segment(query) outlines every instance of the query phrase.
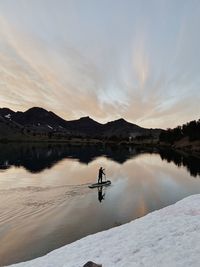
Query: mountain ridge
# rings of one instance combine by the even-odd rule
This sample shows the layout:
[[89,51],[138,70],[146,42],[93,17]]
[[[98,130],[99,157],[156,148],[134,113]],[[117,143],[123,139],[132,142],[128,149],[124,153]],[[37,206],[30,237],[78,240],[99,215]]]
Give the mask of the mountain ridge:
[[0,120],[1,124],[0,133],[0,138],[6,137],[5,134],[5,130],[3,136],[1,133],[1,128],[3,128],[3,124],[7,124],[7,128],[11,128],[10,132],[12,132],[12,129],[18,130],[22,135],[31,135],[35,136],[37,135],[43,137],[48,136],[48,138],[52,138],[52,136],[62,138],[80,137],[83,138],[95,138],[99,139],[106,138],[119,138],[123,139],[128,138],[134,138],[138,136],[148,136],[150,135],[156,138],[160,133],[161,129],[152,129],[144,128],[130,122],[129,122],[122,118],[107,122],[103,124],[96,121],[88,116],[82,117],[78,119],[72,120],[66,120],[51,111],[48,111],[43,108],[39,107],[33,107],[23,112],[21,111],[14,111],[10,109],[6,108],[0,108]]

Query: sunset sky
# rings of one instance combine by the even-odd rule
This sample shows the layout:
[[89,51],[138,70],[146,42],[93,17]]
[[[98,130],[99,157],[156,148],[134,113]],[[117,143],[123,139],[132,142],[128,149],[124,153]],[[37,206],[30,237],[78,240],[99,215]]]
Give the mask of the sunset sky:
[[56,113],[67,120],[76,119],[83,116],[89,116],[100,122],[104,122],[122,117],[127,120],[145,127],[172,127],[200,117],[200,0],[79,0],[0,0],[0,107],[8,107],[14,110],[25,110],[34,106],[39,106]]

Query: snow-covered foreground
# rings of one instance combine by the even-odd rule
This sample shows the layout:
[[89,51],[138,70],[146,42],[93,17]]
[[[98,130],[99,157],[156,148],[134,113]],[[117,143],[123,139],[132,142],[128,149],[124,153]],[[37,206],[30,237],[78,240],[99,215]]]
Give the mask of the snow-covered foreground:
[[96,263],[100,263],[105,267],[145,266],[156,267],[166,266],[167,267],[179,266],[183,267],[187,266],[194,267],[200,266],[200,195],[194,195],[180,201],[175,204],[149,214],[144,217],[118,227],[86,237],[80,240],[56,250],[44,256],[25,263],[21,263],[11,266],[23,267],[36,266],[47,267],[59,267],[63,266],[70,267],[82,267],[88,261],[93,261]]

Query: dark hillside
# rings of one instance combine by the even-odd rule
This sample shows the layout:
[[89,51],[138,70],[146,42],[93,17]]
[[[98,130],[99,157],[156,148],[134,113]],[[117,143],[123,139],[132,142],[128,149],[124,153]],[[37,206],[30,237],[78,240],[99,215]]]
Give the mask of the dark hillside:
[[122,119],[120,119],[103,124],[97,122],[89,117],[85,117],[75,120],[67,121],[58,116],[54,113],[38,107],[33,107],[24,112],[15,112],[9,109],[5,108],[0,109],[0,114],[2,123],[0,130],[0,139],[6,138],[14,140],[20,138],[25,138],[42,140],[49,139],[53,140],[60,139],[82,138],[104,140],[126,140],[138,138],[143,139],[141,138],[157,139],[161,129],[146,129]]

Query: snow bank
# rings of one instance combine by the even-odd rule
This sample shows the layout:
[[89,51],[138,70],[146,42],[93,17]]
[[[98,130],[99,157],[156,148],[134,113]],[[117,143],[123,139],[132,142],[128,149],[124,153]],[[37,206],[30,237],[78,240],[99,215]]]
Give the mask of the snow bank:
[[80,240],[56,250],[44,256],[25,263],[21,263],[11,266],[24,267],[47,267],[59,267],[63,266],[70,267],[81,267],[89,260],[100,263],[105,267],[145,266],[154,267],[162,267],[160,266],[173,267],[186,266],[195,267],[200,266],[200,195],[193,195],[175,204],[149,214],[144,217],[118,227],[86,237]]

